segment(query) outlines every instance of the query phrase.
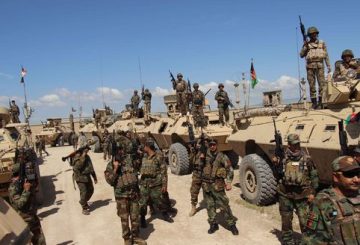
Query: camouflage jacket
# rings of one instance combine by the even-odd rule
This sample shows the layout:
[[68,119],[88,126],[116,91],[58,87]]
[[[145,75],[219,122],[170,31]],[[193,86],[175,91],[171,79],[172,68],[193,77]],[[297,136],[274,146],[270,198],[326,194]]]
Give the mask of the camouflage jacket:
[[137,106],[140,102],[140,96],[138,95],[133,95],[131,98],[131,104],[136,104]]
[[14,115],[15,115],[19,116],[20,112],[19,107],[16,105],[11,105],[10,108],[11,113]]
[[23,189],[19,180],[13,179],[9,186],[8,190],[9,194],[9,201],[11,205],[22,217],[27,214],[36,214],[37,210],[36,202],[35,201],[35,197],[32,193],[31,191],[27,191]]
[[73,160],[73,166],[74,178],[76,182],[90,182],[91,180],[90,175],[92,176],[94,180],[97,180],[90,156],[87,155],[83,156],[78,153],[79,154],[76,154]]
[[142,94],[142,98],[144,101],[144,103],[150,103],[151,102],[152,94],[149,92],[145,92],[143,93]]
[[349,198],[340,195],[335,192],[333,188],[325,189],[318,193],[310,209],[303,238],[303,244],[360,244],[360,236],[359,232],[360,228],[360,196]]
[[307,64],[307,68],[320,68],[324,67],[324,60],[325,62],[327,67],[330,67],[330,63],[328,54],[326,46],[324,41],[320,40],[316,40],[315,42],[308,42],[308,44],[303,46],[300,53],[300,57],[303,58],[305,57]]
[[176,90],[177,93],[181,92],[180,93],[188,91],[187,90],[187,86],[188,86],[186,81],[184,80],[176,80],[174,84],[176,86],[172,87]]
[[160,153],[156,152],[154,155],[150,156],[144,156],[142,160],[142,163],[140,169],[141,178],[140,180],[140,184],[146,186],[152,187],[161,185],[161,186],[166,188],[168,179],[167,172],[167,166]]
[[132,141],[128,138],[126,136],[117,134],[115,137],[115,140],[117,144],[117,145],[121,146],[120,145],[124,148],[126,153],[129,154],[131,154],[133,150],[133,145]]
[[195,106],[204,106],[205,104],[205,97],[203,92],[199,90],[194,90],[192,93],[192,105]]
[[353,59],[348,63],[345,63],[344,61],[337,63],[336,61],[335,68],[333,76],[334,79],[338,78],[342,78],[346,76],[347,72],[351,69],[357,70],[360,66],[359,62],[357,60]]
[[205,164],[202,170],[202,177],[204,192],[212,185],[216,191],[223,191],[225,187],[225,183],[227,184],[231,184],[234,176],[233,168],[229,159],[226,155],[221,152],[217,152],[213,153],[208,148],[205,160]]
[[227,92],[223,90],[224,91],[218,90],[215,95],[215,99],[218,103],[218,107],[227,107],[228,105],[229,98]]
[[303,151],[297,154],[292,153],[288,148],[285,153],[285,157],[283,160],[283,167],[284,173],[282,178],[279,183],[278,190],[279,194],[291,198],[298,199],[302,199],[307,198],[307,196],[311,194],[315,194],[318,187],[319,182],[318,175],[315,165],[309,156]]
[[114,187],[114,192],[115,198],[121,198],[126,197],[131,198],[135,196],[139,197],[138,177],[138,173],[134,167],[132,161],[131,156],[128,154],[118,159],[120,164],[117,173],[114,173],[113,163],[111,160],[108,164],[104,173],[107,183]]

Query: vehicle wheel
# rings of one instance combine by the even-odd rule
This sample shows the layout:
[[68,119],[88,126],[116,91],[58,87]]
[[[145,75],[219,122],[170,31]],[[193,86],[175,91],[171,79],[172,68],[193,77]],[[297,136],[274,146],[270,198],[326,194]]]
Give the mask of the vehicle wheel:
[[176,175],[181,175],[188,174],[189,172],[189,159],[188,152],[186,148],[186,147],[179,143],[176,143],[172,144],[169,150],[169,156],[168,154],[169,164],[172,173]]
[[277,183],[272,171],[272,170],[266,161],[257,154],[251,154],[244,157],[241,162],[240,167],[240,185],[242,192],[243,198],[247,201],[253,204],[260,205],[266,205],[270,204],[274,202],[276,197],[276,192]]
[[225,153],[231,162],[232,166],[234,169],[238,168],[239,161],[239,157],[235,152],[231,150],[232,151],[226,151]]

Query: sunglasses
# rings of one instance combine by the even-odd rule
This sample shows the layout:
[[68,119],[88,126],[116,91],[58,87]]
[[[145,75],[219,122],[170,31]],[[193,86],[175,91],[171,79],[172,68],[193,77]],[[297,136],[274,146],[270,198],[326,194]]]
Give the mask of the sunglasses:
[[346,178],[354,178],[355,176],[360,177],[360,172],[358,171],[350,171],[348,172],[342,172],[342,175]]

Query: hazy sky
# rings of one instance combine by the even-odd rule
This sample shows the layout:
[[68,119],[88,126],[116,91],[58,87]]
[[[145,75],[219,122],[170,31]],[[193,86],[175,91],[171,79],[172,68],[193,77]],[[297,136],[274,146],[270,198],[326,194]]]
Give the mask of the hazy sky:
[[[360,51],[359,32],[356,23],[360,1],[348,1],[343,5],[338,1],[262,1],[258,0],[248,1],[222,0],[192,1],[188,0],[176,1],[161,0],[143,1],[46,0],[2,0],[0,4],[0,103],[6,106],[9,98],[15,98],[21,106],[23,98],[23,92],[20,82],[20,70],[22,65],[27,69],[28,73],[25,79],[30,103],[36,109],[31,121],[38,122],[49,116],[68,116],[71,107],[79,108],[79,102],[84,108],[84,113],[90,115],[91,108],[102,107],[102,90],[105,102],[113,107],[116,111],[120,111],[128,101],[133,89],[141,89],[138,59],[140,56],[143,82],[154,93],[153,110],[163,112],[162,95],[172,92],[168,72],[170,68],[174,74],[181,72],[193,82],[199,82],[204,90],[211,87],[213,92],[209,94],[208,100],[213,101],[213,95],[219,82],[226,82],[226,88],[235,101],[233,82],[241,80],[241,73],[246,71],[246,79],[249,78],[250,60],[254,58],[254,65],[260,82],[255,89],[251,91],[251,104],[259,103],[261,93],[265,90],[283,88],[285,98],[295,98],[299,95],[297,81],[298,76],[296,43],[302,43],[300,31],[296,37],[296,29],[299,25],[297,16],[301,14],[306,28],[314,24],[320,31],[320,38],[326,41],[332,65],[340,56],[343,49],[350,48],[358,55]],[[301,76],[305,76],[303,60],[300,60]]]

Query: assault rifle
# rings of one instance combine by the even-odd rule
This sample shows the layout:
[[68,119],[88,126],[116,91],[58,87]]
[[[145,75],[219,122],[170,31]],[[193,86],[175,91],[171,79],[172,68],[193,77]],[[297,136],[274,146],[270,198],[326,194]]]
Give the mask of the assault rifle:
[[91,149],[88,145],[81,147],[68,155],[64,157],[62,157],[62,161],[64,161],[64,163],[67,159],[71,159],[78,153],[82,154],[87,148],[87,150],[91,150]]
[[348,148],[347,141],[348,143],[346,131],[344,131],[344,129],[343,120],[339,120],[341,121],[338,121],[339,131],[339,141],[341,148],[341,155],[347,155],[349,151]]
[[302,22],[300,14],[299,16],[300,28],[302,35],[304,43],[305,42],[307,42],[307,38],[305,30],[305,27],[303,23]]
[[204,98],[211,90],[211,88],[207,89],[209,90],[204,94]]
[[283,174],[283,166],[282,162],[285,156],[285,152],[283,148],[282,141],[282,137],[279,131],[277,130],[276,125],[275,118],[273,118],[274,132],[274,139],[270,141],[271,143],[275,142],[276,145],[275,150],[275,155],[279,160],[279,164],[276,165],[275,168],[276,173],[281,177]]
[[174,90],[176,87],[176,81],[171,71],[169,70],[171,80],[173,87]]
[[230,106],[232,109],[234,106],[228,96],[225,96],[224,101],[225,101],[225,105],[227,105],[224,107]]

